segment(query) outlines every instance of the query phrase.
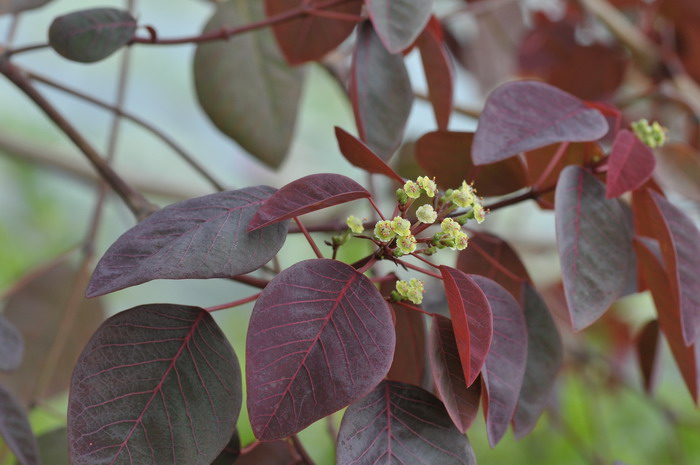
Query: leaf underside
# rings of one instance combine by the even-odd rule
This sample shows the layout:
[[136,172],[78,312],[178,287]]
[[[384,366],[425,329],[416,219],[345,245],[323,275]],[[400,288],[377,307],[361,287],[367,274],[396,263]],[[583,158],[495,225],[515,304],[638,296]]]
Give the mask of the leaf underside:
[[21,465],[40,465],[39,452],[36,440],[34,436],[26,414],[23,408],[15,398],[0,384],[0,436],[4,441],[5,445],[11,450]]
[[385,47],[392,53],[399,53],[410,46],[424,29],[430,18],[432,12],[434,0],[366,0],[367,9],[374,26]]

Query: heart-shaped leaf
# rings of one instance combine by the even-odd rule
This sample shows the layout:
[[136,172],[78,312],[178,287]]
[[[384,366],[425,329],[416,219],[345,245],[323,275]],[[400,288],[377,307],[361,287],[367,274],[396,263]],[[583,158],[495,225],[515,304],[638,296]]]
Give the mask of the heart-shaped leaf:
[[17,328],[0,313],[0,371],[10,371],[19,367],[22,361],[24,350],[24,341],[21,334]]
[[413,465],[417,463],[448,465],[474,465],[476,461],[467,437],[454,426],[440,400],[430,393],[416,386],[400,383],[384,381],[360,401],[350,406],[344,414],[339,433],[336,457],[337,465],[366,464],[384,464]]
[[306,62],[320,59],[343,42],[351,34],[356,24],[344,17],[336,18],[330,15],[360,16],[362,8],[362,0],[352,0],[343,2],[331,7],[323,6],[325,0],[265,0],[267,15],[271,17],[288,13],[303,7],[310,8],[319,7],[323,14],[305,14],[273,25],[272,29],[282,52],[290,65],[296,65]]
[[561,340],[553,319],[543,299],[531,285],[527,283],[524,286],[524,311],[527,327],[527,362],[524,377],[513,422],[513,427],[516,438],[522,438],[532,430],[546,405],[563,361],[563,348]]
[[617,133],[609,156],[606,186],[606,198],[618,197],[624,193],[638,188],[644,184],[652,175],[657,164],[653,153],[649,147],[641,142],[632,132],[626,129],[622,129]]
[[433,108],[437,125],[440,130],[447,130],[453,107],[453,68],[449,53],[442,36],[442,27],[440,23],[435,17],[431,17],[429,24],[418,38],[416,43],[420,51],[428,89],[428,95]]
[[38,8],[44,6],[52,0],[2,0],[0,3],[0,15],[6,14],[10,14],[19,13],[19,12]]
[[128,43],[134,36],[137,26],[137,20],[127,11],[111,8],[98,8],[78,11],[61,16],[54,19],[49,29],[49,43],[54,50],[67,59],[85,63],[95,62],[106,58]]
[[[224,41],[209,42],[198,45],[194,61],[194,82],[200,104],[213,123],[225,134],[230,137],[257,159],[272,167],[278,167],[287,154],[293,134],[304,75],[304,68],[288,66],[278,48],[273,32],[266,27],[257,31],[241,34]],[[260,0],[233,0],[219,3],[212,17],[205,27],[204,32],[212,32],[225,27],[234,28],[265,19],[264,2]]]
[[0,384],[0,436],[15,456],[21,465],[40,465],[39,451],[36,440],[33,434],[26,414],[24,410],[17,400]]
[[235,353],[209,313],[200,308],[165,304],[155,304],[136,307],[119,313],[104,322],[84,349],[73,374],[68,410],[69,447],[72,465],[146,463],[211,463],[230,440],[234,431],[242,400],[240,371]]
[[645,391],[650,394],[653,394],[659,374],[661,361],[661,334],[658,320],[654,319],[645,324],[640,331],[637,336],[635,345],[642,376],[643,384]]
[[285,270],[274,278],[259,297],[253,311],[248,329],[246,374],[248,398],[248,410],[254,434],[263,441],[287,437],[298,432],[313,422],[342,408],[363,396],[378,384],[387,373],[393,359],[395,336],[390,310],[387,303],[370,280],[350,266],[335,260],[315,259],[300,262]]
[[470,276],[459,270],[443,265],[439,267],[444,281],[444,285],[458,349],[466,381],[468,387],[475,381],[484,363],[488,353],[493,335],[493,322],[491,308],[484,292]]
[[414,95],[402,55],[388,52],[373,29],[371,22],[367,21],[360,26],[356,43],[350,80],[350,91],[356,123],[360,137],[368,146],[384,160],[388,160],[402,141],[405,126],[413,103]]
[[391,53],[399,53],[411,46],[428,22],[432,12],[434,0],[365,0],[370,17],[378,34],[387,50]]
[[288,222],[281,222],[264,229],[250,233],[246,232],[246,228],[258,208],[276,191],[267,186],[257,186],[219,193],[188,200],[170,205],[156,212],[121,236],[108,250],[98,264],[85,294],[92,297],[157,279],[193,279],[226,278],[251,272],[268,262],[281,248],[286,238]]
[[484,383],[486,398],[485,406],[487,431],[490,445],[494,447],[502,438],[514,414],[517,406],[527,362],[528,344],[527,326],[524,315],[519,305],[508,291],[492,280],[479,276],[472,276],[473,280],[481,287],[487,297],[493,313],[493,340],[482,371],[482,378]]
[[431,365],[436,388],[454,424],[460,432],[465,433],[473,422],[478,411],[481,389],[481,383],[473,383],[469,388],[467,386],[451,321],[447,318],[440,315],[434,315],[429,337]]
[[293,181],[280,189],[263,202],[251,220],[248,226],[248,233],[272,224],[318,210],[362,198],[368,198],[372,195],[355,181],[345,176],[337,174],[313,174]]
[[360,168],[372,173],[382,174],[403,184],[405,180],[398,174],[386,163],[361,141],[342,129],[336,126],[335,131],[340,150],[342,154],[352,165]]
[[238,463],[237,460],[241,453],[241,449],[240,438],[237,430],[235,430],[229,442],[219,454],[215,460],[210,465],[231,465],[235,463]]
[[508,158],[522,152],[539,148],[557,142],[578,142],[598,140],[608,132],[608,123],[598,110],[588,107],[579,99],[574,96],[545,83],[534,81],[516,81],[501,85],[488,96],[479,120],[479,124],[474,139],[472,158],[476,165],[492,163]]
[[631,275],[635,273],[634,258],[631,244],[632,228],[627,214],[617,199],[605,199],[605,185],[586,170],[576,166],[569,166],[562,171],[555,193],[555,208],[556,232],[565,293],[573,329],[577,331],[587,327],[603,315],[613,302],[624,294]]

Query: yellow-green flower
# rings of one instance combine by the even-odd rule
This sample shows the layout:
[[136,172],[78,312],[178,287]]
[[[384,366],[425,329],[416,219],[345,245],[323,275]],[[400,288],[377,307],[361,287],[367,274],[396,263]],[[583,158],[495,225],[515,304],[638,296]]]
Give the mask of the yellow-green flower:
[[662,126],[656,121],[651,124],[645,118],[631,124],[633,131],[640,141],[652,148],[660,147],[663,146],[666,141],[666,137],[667,129]]
[[470,185],[463,181],[462,185],[459,189],[455,189],[452,194],[450,199],[456,206],[463,208],[471,207],[476,200],[474,189]]
[[391,226],[396,235],[401,236],[405,236],[410,235],[410,231],[411,225],[410,221],[407,220],[398,216],[391,221]]
[[446,218],[441,222],[441,227],[442,231],[451,237],[456,237],[457,233],[461,232],[461,225],[455,221],[451,218]]
[[460,251],[466,249],[468,245],[468,242],[469,238],[467,234],[461,231],[456,234],[454,241],[456,250]]
[[404,186],[404,190],[406,194],[409,198],[416,199],[420,197],[421,193],[421,187],[413,181],[410,180],[406,182]]
[[480,202],[476,202],[473,206],[473,213],[474,217],[479,224],[480,224],[485,220],[485,216],[486,212],[483,206]]
[[433,198],[437,191],[437,187],[436,183],[432,180],[425,176],[418,176],[417,181],[418,185],[421,187],[428,197]]
[[415,251],[417,246],[417,241],[414,235],[409,234],[407,235],[398,237],[396,241],[397,249],[403,254],[409,254]]
[[364,232],[363,221],[359,219],[352,215],[350,215],[346,220],[346,224],[351,231],[356,234],[360,234]]
[[422,303],[424,290],[423,282],[420,281],[415,278],[413,278],[408,282],[400,280],[396,284],[396,291],[400,298],[408,300],[417,305]]
[[427,204],[423,205],[416,210],[416,215],[419,221],[427,224],[431,224],[435,222],[437,218],[437,213],[431,205]]
[[387,242],[392,240],[395,236],[395,232],[392,226],[392,222],[388,220],[384,220],[376,223],[374,230],[374,234],[376,238],[382,241]]

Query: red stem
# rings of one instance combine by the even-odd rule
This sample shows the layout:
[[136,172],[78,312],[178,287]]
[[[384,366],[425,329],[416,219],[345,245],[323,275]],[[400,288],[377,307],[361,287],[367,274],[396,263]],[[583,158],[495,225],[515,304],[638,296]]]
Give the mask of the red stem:
[[382,213],[374,201],[371,197],[368,197],[368,200],[381,219],[382,220],[386,220]]
[[552,172],[557,164],[562,158],[565,154],[570,144],[569,142],[562,142],[559,146],[556,152],[545,169],[541,174],[537,180],[533,185],[534,188],[540,187],[542,183],[544,183]]
[[396,305],[399,305],[408,309],[433,317],[437,314],[429,312],[428,312],[418,307],[411,304],[409,304],[404,301],[398,301],[394,302],[389,298],[387,298],[387,301]]
[[298,217],[294,217],[294,220],[312,248],[318,259],[322,259],[324,257],[320,250],[306,228],[303,224]]
[[442,277],[442,276],[425,269],[412,264],[403,260],[397,259],[396,260],[397,262],[404,266],[408,268],[422,273],[440,280],[444,279]]
[[251,296],[231,302],[223,304],[216,306],[205,308],[209,312],[214,312],[220,310],[227,309],[235,307],[254,301],[259,298],[262,293],[261,292]]
[[439,269],[439,266],[433,263],[416,253],[412,253],[411,255],[415,258],[427,264],[432,267]]

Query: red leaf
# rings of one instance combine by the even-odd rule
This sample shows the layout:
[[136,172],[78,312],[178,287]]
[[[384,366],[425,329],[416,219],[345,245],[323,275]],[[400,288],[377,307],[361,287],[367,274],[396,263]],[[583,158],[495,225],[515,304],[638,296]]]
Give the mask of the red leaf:
[[680,308],[683,338],[687,346],[696,342],[700,334],[700,282],[698,278],[700,274],[700,232],[691,219],[686,216],[683,212],[659,194],[646,190],[636,197],[641,200],[641,206],[646,212],[648,216],[642,220],[646,223],[645,229],[651,232],[660,245],[665,267],[669,273],[671,289],[678,300]]
[[248,233],[267,226],[308,213],[361,198],[368,198],[372,195],[359,184],[346,176],[335,174],[313,174],[293,181],[283,187],[264,201],[251,220],[248,226]]
[[622,129],[617,134],[609,156],[606,189],[606,198],[618,197],[624,193],[638,188],[644,184],[653,174],[656,164],[654,155],[650,148],[641,142],[634,133],[626,129]]
[[368,147],[362,142],[341,128],[335,126],[335,132],[341,153],[352,165],[360,168],[372,173],[382,174],[403,184],[405,180],[397,173]]
[[420,51],[428,88],[428,93],[434,112],[438,128],[442,130],[447,130],[453,107],[453,68],[447,48],[442,38],[442,32],[440,23],[435,17],[431,17],[430,22],[418,38],[417,45]]
[[482,377],[485,387],[486,401],[485,410],[487,431],[490,445],[494,447],[504,435],[516,409],[527,363],[528,343],[527,327],[524,315],[519,305],[509,292],[492,280],[479,276],[473,276],[473,280],[479,285],[487,297],[493,313],[493,341],[482,370]]
[[458,431],[452,423],[440,400],[430,393],[418,387],[400,383],[384,381],[363,399],[348,408],[343,417],[339,432],[336,459],[337,465],[380,464],[412,465],[416,464],[447,465],[476,465],[474,453],[465,435]]
[[411,46],[428,22],[432,12],[434,0],[365,0],[366,5],[373,25],[387,50],[391,53],[398,53]]
[[481,389],[481,383],[473,383],[469,388],[467,385],[451,321],[448,318],[435,314],[429,337],[431,365],[436,388],[454,424],[460,432],[465,433],[473,422],[478,411]]
[[636,340],[636,345],[637,353],[643,380],[644,388],[647,393],[652,394],[654,390],[659,373],[661,360],[660,341],[660,329],[658,320],[650,320],[640,331]]
[[412,106],[414,95],[402,55],[388,52],[373,29],[368,20],[360,26],[354,53],[349,88],[360,139],[384,160],[388,160],[401,143],[405,126]]
[[635,271],[631,241],[633,233],[629,218],[618,199],[605,199],[605,186],[588,171],[576,166],[569,166],[562,171],[556,190],[555,214],[557,239],[566,298],[573,329],[577,331],[587,327],[603,315],[612,303],[624,294],[628,284]]
[[483,365],[490,347],[493,334],[493,320],[490,306],[485,294],[473,279],[462,271],[443,265],[439,267],[444,281],[444,285],[458,349],[465,377],[468,387],[475,381]]
[[489,196],[505,195],[527,186],[528,184],[524,167],[520,159],[515,158],[492,164],[481,166],[474,166],[470,155],[472,147],[473,133],[463,132],[435,131],[423,135],[416,143],[415,154],[418,162],[428,175],[436,178],[436,182],[445,189],[459,187],[463,180],[469,182],[473,181],[480,195]]
[[398,305],[392,305],[395,317],[396,345],[393,362],[387,375],[387,379],[420,386],[425,384],[427,376],[427,363],[426,332],[424,319],[421,313]]
[[344,407],[365,395],[381,381],[389,370],[394,353],[395,335],[389,306],[371,281],[348,265],[334,260],[319,259],[299,262],[276,276],[264,290],[254,308],[248,330],[247,345],[247,369],[248,409],[254,433],[258,439],[266,441],[291,436],[315,421]]
[[557,142],[573,142],[594,141],[604,136],[608,130],[608,125],[604,117],[598,110],[590,108],[577,98],[550,85],[534,81],[517,81],[501,85],[488,96],[475,136],[472,155],[473,160],[476,165],[492,163],[503,160],[522,152],[539,148]]
[[[289,63],[295,65],[319,59],[338,46],[348,37],[355,27],[355,23],[345,19],[339,19],[313,14],[306,14],[280,23],[274,24],[272,29],[282,52]],[[265,0],[265,6],[268,17],[279,15],[296,10],[303,6],[312,7],[328,2],[321,0]],[[343,2],[331,7],[322,7],[323,11],[344,15],[359,16],[362,9],[362,0],[357,0]]]
[[40,465],[39,450],[26,413],[23,408],[15,398],[0,384],[0,437],[18,460],[21,465]]

